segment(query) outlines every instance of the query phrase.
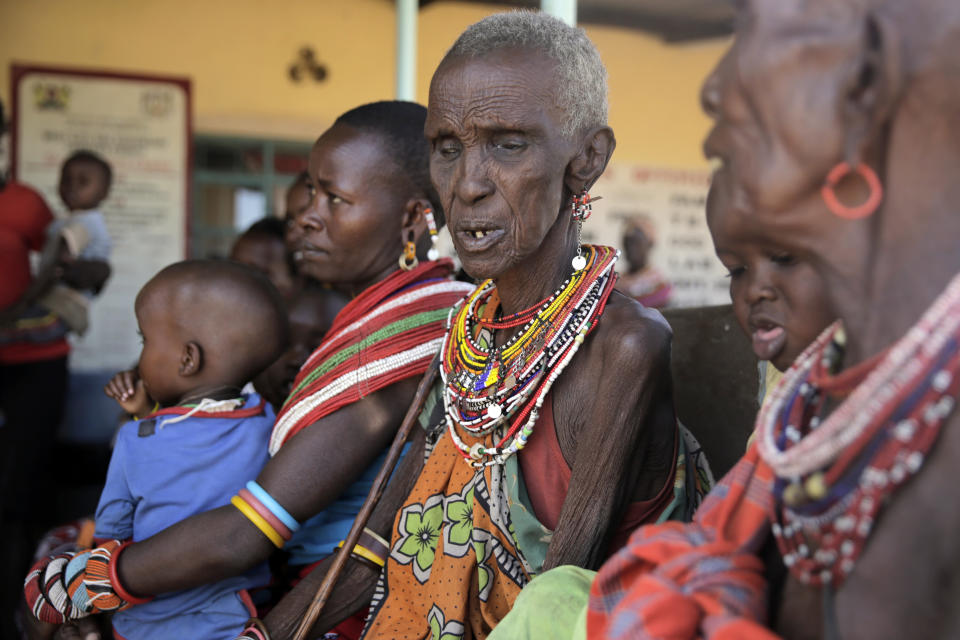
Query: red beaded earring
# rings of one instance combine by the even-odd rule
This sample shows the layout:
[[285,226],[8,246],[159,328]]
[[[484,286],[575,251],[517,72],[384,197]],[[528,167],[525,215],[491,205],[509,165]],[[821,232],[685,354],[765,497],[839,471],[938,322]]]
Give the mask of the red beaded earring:
[[580,193],[573,196],[571,204],[572,216],[577,224],[577,253],[571,262],[574,271],[581,271],[586,265],[586,259],[582,253],[581,236],[582,222],[589,218],[592,213],[592,201],[600,198],[592,198],[589,194],[585,186]]

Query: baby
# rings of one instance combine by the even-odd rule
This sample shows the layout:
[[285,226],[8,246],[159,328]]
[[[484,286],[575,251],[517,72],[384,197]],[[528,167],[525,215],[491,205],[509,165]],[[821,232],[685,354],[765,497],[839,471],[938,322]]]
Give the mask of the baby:
[[288,347],[278,359],[253,380],[254,389],[278,411],[290,393],[296,376],[304,362],[319,345],[327,331],[331,327],[336,316],[349,300],[341,294],[331,289],[327,289],[313,280],[305,279],[302,285],[287,303],[287,310],[290,329],[290,339]]
[[82,225],[87,235],[85,246],[76,253],[75,258],[85,260],[100,260],[105,262],[109,260],[112,244],[100,206],[108,196],[112,185],[112,168],[106,160],[96,153],[86,150],[79,150],[71,154],[62,164],[59,185],[59,194],[70,215],[67,219],[53,226],[57,227]]
[[297,291],[298,285],[294,263],[285,243],[286,223],[277,217],[268,216],[254,223],[237,238],[231,250],[230,257],[232,261],[244,264],[265,274],[279,291],[285,300],[289,300]]
[[775,242],[759,234],[749,217],[731,208],[710,207],[708,203],[707,220],[717,256],[729,272],[731,296],[735,315],[742,329],[751,339],[754,352],[759,360],[772,365],[776,373],[764,364],[762,385],[767,393],[774,386],[779,377],[803,351],[835,318],[829,306],[823,281],[812,266],[777,246]]
[[[275,416],[270,406],[256,394],[241,396],[240,389],[282,354],[287,340],[287,319],[281,299],[267,279],[246,266],[224,261],[187,261],[168,266],[147,283],[136,298],[135,311],[143,344],[137,370],[117,374],[104,390],[128,412],[141,417],[124,425],[120,430],[96,514],[96,539],[143,540],[191,515],[228,504],[238,487],[255,478],[268,459],[267,444]],[[252,612],[246,589],[266,584],[270,578],[265,564],[240,576],[186,591],[164,595],[116,614],[112,621],[118,637],[145,640],[166,638],[231,639]]]
[[101,290],[110,274],[109,260],[112,248],[112,242],[100,206],[109,194],[112,182],[112,168],[99,154],[84,150],[79,150],[70,155],[62,164],[59,185],[60,196],[69,213],[67,217],[56,221],[47,229],[47,239],[38,271],[37,285],[48,287],[39,299],[39,308],[57,314],[70,330],[82,335],[88,327],[88,304]]

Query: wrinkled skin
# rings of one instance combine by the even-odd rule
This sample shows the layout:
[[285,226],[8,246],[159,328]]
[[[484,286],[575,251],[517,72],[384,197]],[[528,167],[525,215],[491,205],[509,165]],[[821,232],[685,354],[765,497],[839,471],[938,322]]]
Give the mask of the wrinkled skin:
[[[960,269],[960,221],[955,204],[960,196],[960,145],[957,116],[960,111],[960,84],[955,71],[960,5],[946,0],[924,0],[908,3],[879,0],[748,0],[742,3],[736,42],[703,86],[703,104],[716,123],[704,146],[708,155],[722,160],[711,192],[713,206],[729,208],[747,216],[786,249],[811,261],[826,284],[831,307],[848,327],[848,365],[879,352],[903,335]],[[836,630],[841,638],[951,638],[960,636],[956,605],[960,559],[954,540],[960,524],[956,510],[942,507],[944,498],[952,494],[956,463],[960,455],[960,431],[956,414],[948,422],[918,477],[894,494],[851,577],[835,594]],[[886,187],[882,208],[866,220],[846,221],[831,215],[819,195],[829,169],[843,160],[873,166]],[[774,603],[774,629],[788,638],[823,638],[822,593],[788,577],[780,603]],[[865,200],[864,184],[854,177],[837,187],[841,201],[852,204]]]
[[[467,273],[476,278],[494,279],[505,315],[533,306],[552,294],[571,272],[570,262],[577,248],[576,227],[570,215],[571,195],[591,186],[603,171],[615,145],[612,132],[607,126],[561,135],[562,113],[557,106],[552,70],[553,62],[539,53],[521,50],[502,50],[481,58],[451,58],[441,64],[432,81],[425,133],[431,145],[431,176],[444,206],[454,243]],[[557,438],[573,474],[543,569],[566,563],[595,569],[604,556],[608,540],[628,502],[652,498],[662,486],[671,466],[674,432],[669,367],[669,330],[660,316],[615,292],[608,303],[602,322],[557,381],[553,393]],[[512,336],[509,331],[498,331],[494,339],[500,345]]]

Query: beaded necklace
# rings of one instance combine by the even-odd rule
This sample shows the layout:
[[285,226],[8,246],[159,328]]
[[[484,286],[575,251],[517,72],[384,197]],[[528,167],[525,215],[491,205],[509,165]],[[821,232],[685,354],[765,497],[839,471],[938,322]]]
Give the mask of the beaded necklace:
[[[845,342],[838,323],[828,328],[796,361],[762,410],[758,419],[758,452],[775,473],[774,495],[775,505],[773,530],[787,567],[805,584],[840,586],[853,569],[866,543],[881,508],[894,491],[919,471],[944,422],[952,412],[960,385],[960,276],[956,277],[915,326],[886,352],[857,367],[837,374]],[[828,397],[843,400],[827,418],[822,417]]]
[[[452,440],[467,461],[477,467],[499,464],[524,447],[533,430],[545,397],[598,320],[617,279],[612,269],[620,253],[609,247],[584,245],[586,263],[584,268],[576,271],[547,299],[530,308],[503,318],[496,318],[500,299],[491,280],[485,282],[459,306],[452,308],[448,322],[448,330],[441,349],[441,376],[444,386],[445,420]],[[499,347],[494,347],[494,330],[522,327],[512,338]],[[483,436],[506,429],[494,446],[485,446]],[[458,428],[481,440],[468,447],[458,435]]]

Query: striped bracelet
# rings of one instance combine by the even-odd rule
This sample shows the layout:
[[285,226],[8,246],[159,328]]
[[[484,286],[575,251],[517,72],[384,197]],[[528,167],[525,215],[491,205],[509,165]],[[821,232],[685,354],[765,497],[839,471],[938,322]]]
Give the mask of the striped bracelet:
[[299,528],[298,522],[258,484],[250,480],[245,488],[240,490],[231,500],[231,504],[237,509],[278,548],[282,548]]
[[[365,527],[357,543],[351,552],[351,555],[378,570],[384,566],[389,553],[389,545],[386,540],[370,529]],[[338,549],[342,548],[346,541],[341,541],[337,548]]]
[[262,620],[252,616],[247,622],[244,630],[241,635],[234,640],[271,640],[270,634]]

